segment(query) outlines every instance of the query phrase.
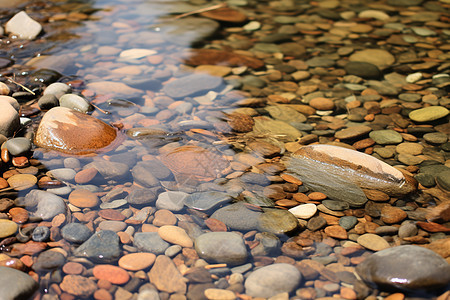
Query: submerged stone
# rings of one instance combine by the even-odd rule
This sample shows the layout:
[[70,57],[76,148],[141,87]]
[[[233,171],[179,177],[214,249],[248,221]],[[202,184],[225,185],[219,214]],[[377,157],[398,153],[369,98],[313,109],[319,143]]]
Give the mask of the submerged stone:
[[312,190],[324,193],[330,198],[336,200],[346,201],[352,206],[361,206],[368,200],[360,188],[378,190],[390,195],[397,196],[405,195],[416,190],[416,181],[398,170],[383,162],[369,155],[356,151],[336,146],[326,145],[313,145],[303,147],[293,154],[292,158],[288,162],[288,170],[293,173],[307,186]]
[[117,136],[116,130],[102,121],[85,114],[63,107],[55,107],[48,111],[42,119],[37,130],[34,142],[37,146],[48,149],[59,151],[64,153],[80,155],[93,153],[110,146]]

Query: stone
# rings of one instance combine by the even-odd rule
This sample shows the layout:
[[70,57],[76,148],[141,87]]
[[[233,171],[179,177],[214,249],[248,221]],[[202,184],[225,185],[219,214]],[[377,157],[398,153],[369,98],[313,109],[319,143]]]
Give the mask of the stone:
[[86,241],[82,244],[74,251],[74,255],[77,256],[85,257],[94,261],[99,262],[109,262],[115,260],[119,257],[120,253],[120,248],[119,244],[120,240],[118,235],[114,232],[109,230],[102,230],[95,233]]
[[387,51],[382,49],[366,49],[355,52],[349,58],[349,62],[362,62],[369,63],[374,65],[381,70],[386,68],[392,65],[395,61],[395,57]]
[[32,145],[31,141],[27,138],[22,137],[18,137],[16,138],[12,138],[5,142],[3,146],[7,149],[10,154],[14,156],[19,156],[24,154],[31,150]]
[[85,166],[86,170],[87,169],[92,167],[96,169],[104,179],[109,180],[117,180],[122,179],[129,174],[129,168],[127,164],[123,163],[110,161],[102,159],[97,159],[90,163]]
[[140,251],[152,253],[156,255],[163,254],[170,245],[170,244],[165,241],[161,238],[157,232],[140,232],[135,234],[134,239],[134,246],[138,248]]
[[261,68],[264,64],[262,61],[254,57],[238,54],[234,52],[220,50],[214,49],[190,49],[190,55],[186,58],[185,63],[189,65],[195,65],[193,66],[204,65],[227,65],[232,67],[245,66],[255,69]]
[[61,181],[73,181],[75,177],[76,173],[73,169],[67,168],[58,168],[47,172],[47,175]]
[[34,175],[30,174],[17,174],[8,178],[7,181],[8,185],[18,191],[26,190],[32,187],[37,183],[37,179]]
[[[415,245],[404,245],[383,250],[371,255],[355,268],[357,272],[365,282],[382,290],[396,290],[412,292],[422,292],[426,291],[431,292],[436,291],[448,285],[450,281],[450,265],[440,256],[431,250]],[[408,266],[407,270],[404,266]]]
[[43,242],[48,241],[51,235],[50,229],[48,227],[44,226],[39,226],[34,229],[32,234],[31,237],[33,241],[38,242]]
[[31,298],[34,293],[38,288],[38,284],[32,277],[25,273],[16,269],[2,266],[0,266],[0,278],[3,278],[0,282],[0,293],[3,299],[7,300],[20,299],[27,299]]
[[164,225],[159,228],[158,231],[159,236],[164,240],[172,244],[180,245],[180,246],[189,248],[193,247],[193,242],[184,229],[176,226],[168,225]]
[[45,114],[40,123],[36,133],[34,143],[38,146],[44,148],[58,151],[69,154],[87,154],[99,151],[110,145],[115,140],[117,135],[116,130],[105,123],[99,120],[68,108],[60,107],[56,107],[51,109]]
[[397,132],[389,129],[390,130],[376,130],[369,133],[370,138],[376,142],[378,144],[383,145],[394,144],[398,144],[402,142],[403,140],[402,136]]
[[290,212],[296,217],[302,219],[308,219],[312,217],[316,214],[317,210],[317,206],[315,204],[311,203],[305,203],[307,204],[302,204],[289,209],[289,213]]
[[396,146],[396,152],[400,154],[420,155],[421,154],[422,154],[424,147],[420,144],[408,142],[404,142],[399,144]]
[[122,268],[126,270],[133,271],[137,271],[146,269],[150,267],[154,262],[156,258],[156,255],[152,253],[147,253],[143,252],[141,253],[133,253],[127,254],[121,257],[118,262],[118,265]]
[[77,207],[82,208],[90,208],[95,207],[98,205],[99,201],[98,197],[92,192],[86,189],[74,189],[70,194],[68,198],[69,203]]
[[97,286],[95,282],[89,278],[78,275],[65,275],[60,285],[61,290],[69,294],[83,298],[86,298],[90,296],[97,290]]
[[131,48],[133,49],[128,49],[121,52],[120,51],[119,57],[126,60],[133,60],[138,59],[157,54],[156,50],[137,48]]
[[92,235],[92,233],[90,229],[85,225],[80,223],[70,223],[61,228],[61,233],[63,238],[68,241],[68,242],[81,244],[88,240]]
[[0,219],[0,238],[4,238],[12,235],[16,233],[18,228],[17,222],[16,224],[15,222],[5,219]]
[[370,233],[366,233],[358,237],[357,240],[358,244],[370,250],[374,251],[378,251],[386,249],[390,247],[389,243],[386,240],[379,236],[375,234]]
[[123,97],[128,98],[136,97],[142,94],[141,90],[133,88],[129,86],[122,82],[102,81],[92,82],[88,83],[86,87],[90,90],[94,91],[97,95],[108,95],[112,94],[117,98]]
[[352,126],[338,131],[335,133],[335,137],[339,139],[351,139],[360,137],[367,134],[368,133],[373,130],[369,126],[363,125],[355,125],[357,126]]
[[266,208],[263,208],[263,214],[259,215],[258,228],[262,232],[267,232],[279,235],[291,233],[297,229],[299,225],[297,218],[290,212],[286,210]]
[[204,12],[203,11],[200,15],[204,17],[210,18],[215,20],[228,22],[235,23],[241,23],[246,21],[247,20],[247,16],[243,13],[238,10],[228,7],[222,7],[217,9]]
[[36,38],[42,30],[42,26],[36,21],[29,17],[27,13],[23,11],[21,11],[14,15],[5,25],[5,31],[14,35],[21,39],[25,39],[32,40]]
[[156,259],[153,266],[148,274],[149,280],[159,291],[170,293],[178,293],[185,294],[187,287],[186,282],[182,275],[177,268],[170,258],[164,255],[159,255]]
[[330,110],[334,109],[335,105],[333,101],[333,100],[326,98],[322,97],[318,97],[310,100],[309,105],[314,108],[318,110]]
[[345,70],[348,74],[358,76],[367,79],[377,79],[381,77],[382,77],[382,73],[378,67],[374,64],[368,62],[354,61],[349,61],[344,67]]
[[174,43],[178,45],[187,46],[206,40],[216,32],[220,25],[219,23],[213,20],[205,18],[193,17],[187,17],[183,18],[177,19],[165,22],[159,25],[162,35],[169,43]]
[[127,203],[134,205],[140,206],[143,205],[147,205],[155,202],[156,198],[156,189],[140,188],[139,189],[135,189],[129,192],[129,194],[126,198]]
[[[287,169],[302,181],[307,186],[312,190],[321,192],[328,196],[330,199],[348,202],[352,206],[360,206],[368,201],[361,188],[368,189],[379,190],[391,195],[404,195],[412,192],[416,190],[416,184],[415,180],[405,175],[398,170],[379,160],[369,155],[349,149],[330,145],[313,145],[303,147],[293,154],[288,163]],[[307,176],[302,176],[302,174],[307,174]]]
[[59,99],[59,103],[61,107],[64,107],[72,109],[85,114],[93,110],[93,108],[87,100],[80,96],[75,94],[66,94],[60,97]]
[[331,226],[327,226],[324,231],[328,236],[333,238],[340,239],[347,239],[348,237],[348,235],[345,229],[339,225],[333,225]]
[[300,283],[302,279],[300,271],[292,265],[284,263],[278,263],[262,267],[252,272],[245,281],[245,293],[250,296],[254,297],[269,298],[282,293],[289,293],[296,289]]
[[42,218],[44,220],[49,220],[59,214],[66,214],[66,204],[62,198],[49,192],[44,191],[40,190],[31,190],[25,197],[24,203],[26,207],[36,207],[35,212],[31,215]]
[[435,179],[437,184],[442,188],[447,191],[450,191],[450,170],[445,171],[441,172],[435,177]]
[[235,293],[232,291],[223,289],[209,288],[204,291],[204,294],[207,299],[214,300],[222,299],[223,300],[232,300],[236,299]]
[[54,107],[55,107],[59,106],[59,102],[58,98],[54,95],[50,94],[46,95],[43,95],[43,96],[39,98],[38,103],[39,108],[42,110],[48,110]]
[[256,229],[258,225],[259,216],[260,216],[262,212],[255,211],[247,208],[243,202],[239,202],[220,208],[214,212],[211,216],[211,218],[216,219],[224,223],[228,227],[233,230],[248,231]]
[[211,150],[197,146],[186,145],[177,148],[162,155],[161,160],[167,168],[169,168],[175,176],[178,183],[182,184],[184,183],[188,184],[195,183],[199,181],[211,181],[219,177],[222,171],[228,167],[229,162],[219,154]]
[[60,82],[55,82],[46,87],[44,91],[43,90],[43,95],[53,95],[59,100],[63,95],[68,94],[72,92],[72,88],[68,85],[64,83]]
[[127,283],[130,279],[130,275],[127,273],[128,272],[120,267],[112,265],[105,264],[103,265],[98,265],[94,266],[93,271],[93,276],[99,280],[106,280],[112,283],[113,284],[121,285]]
[[239,265],[245,263],[248,255],[247,250],[242,237],[235,233],[229,232],[208,232],[210,233],[205,233],[199,236],[195,239],[195,249],[200,257],[211,263],[225,263],[228,265]]
[[339,219],[339,225],[346,230],[350,230],[351,229],[358,223],[358,219],[356,217],[352,216],[344,216]]
[[184,206],[186,199],[188,196],[188,194],[184,192],[178,191],[168,191],[159,194],[155,204],[158,209],[165,209],[176,212],[182,210]]
[[436,120],[444,117],[448,115],[450,111],[446,108],[442,106],[430,106],[428,107],[427,107],[411,111],[409,114],[409,118],[414,121],[417,122],[428,122]]
[[33,265],[33,269],[36,271],[51,271],[59,268],[63,266],[66,261],[66,257],[61,253],[57,251],[50,250],[46,250],[48,251],[41,252],[38,256],[36,260]]
[[358,16],[360,18],[371,18],[383,21],[389,19],[390,17],[389,15],[381,10],[377,10],[369,9],[368,10],[364,10],[359,13]]
[[424,140],[431,144],[443,144],[447,142],[448,140],[448,135],[444,133],[440,132],[434,132],[432,133],[427,133],[423,135]]
[[223,82],[221,78],[213,76],[206,74],[200,73],[198,74],[194,74],[179,78],[175,80],[170,82],[164,86],[163,91],[170,97],[177,98],[181,98],[189,96],[194,96],[207,91],[214,90],[221,86]]
[[255,124],[253,129],[253,133],[264,136],[268,135],[279,136],[279,139],[283,141],[294,141],[301,137],[302,133],[297,129],[291,125],[283,121],[275,120],[262,116],[254,118]]
[[6,137],[11,137],[20,127],[20,122],[19,115],[15,108],[7,101],[0,101],[0,111],[1,109],[2,113],[0,116],[0,134],[4,135]]

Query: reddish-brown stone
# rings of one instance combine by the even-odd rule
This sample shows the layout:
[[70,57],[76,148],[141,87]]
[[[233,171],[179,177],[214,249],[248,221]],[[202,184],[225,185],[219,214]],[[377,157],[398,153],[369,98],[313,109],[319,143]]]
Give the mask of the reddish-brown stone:
[[216,219],[212,218],[209,218],[205,220],[205,224],[211,231],[216,232],[223,231],[227,231],[227,226],[222,222]]
[[93,274],[98,280],[103,279],[108,281],[112,283],[113,284],[117,284],[119,285],[124,284],[129,281],[130,277],[130,275],[123,269],[119,267],[111,265],[96,265],[93,269]]
[[14,207],[9,210],[9,214],[11,215],[13,221],[19,224],[23,224],[24,223],[28,220],[29,216],[29,215],[28,211],[23,208],[19,207]]
[[264,64],[264,62],[256,58],[248,56],[237,54],[232,52],[213,49],[191,49],[190,56],[186,59],[185,63],[191,65],[197,66],[198,65],[218,65],[241,66],[246,66],[255,69],[261,68]]
[[125,219],[126,217],[119,211],[112,209],[104,209],[99,211],[99,216],[105,219],[110,220],[121,221]]
[[220,8],[204,12],[200,14],[201,16],[216,20],[221,21],[236,23],[241,23],[247,20],[247,16],[239,11],[238,10],[227,7],[222,7]]
[[75,176],[75,182],[79,184],[84,184],[89,182],[97,175],[98,171],[96,168],[92,167],[79,171]]

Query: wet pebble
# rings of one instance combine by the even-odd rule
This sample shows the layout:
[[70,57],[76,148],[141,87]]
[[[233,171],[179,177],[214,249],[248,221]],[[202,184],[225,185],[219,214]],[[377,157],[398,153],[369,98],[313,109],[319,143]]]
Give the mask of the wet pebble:
[[84,298],[88,297],[94,293],[97,289],[97,286],[95,282],[89,278],[78,275],[65,275],[60,285],[61,290],[65,292],[74,296],[78,296]]
[[65,181],[73,181],[76,175],[76,173],[73,169],[67,168],[57,168],[59,169],[54,169],[48,172],[47,171],[47,175],[52,177],[58,180]]
[[4,299],[12,299],[27,298],[32,297],[33,294],[38,287],[38,283],[29,275],[21,271],[8,267],[0,266],[0,276],[2,279],[0,282],[0,293]]
[[82,208],[90,208],[95,207],[98,205],[99,201],[98,197],[93,193],[90,191],[86,189],[76,189],[70,193],[69,198],[68,196],[69,203],[77,207]]
[[138,248],[140,251],[154,253],[152,254],[158,255],[163,254],[170,244],[165,241],[161,238],[157,232],[139,232],[134,235],[134,246]]
[[51,219],[57,215],[66,213],[66,205],[64,201],[61,197],[45,191],[37,190],[31,190],[25,197],[25,205],[28,206],[33,207],[37,205],[37,210],[32,214],[45,220]]
[[407,216],[407,213],[403,210],[402,209],[397,207],[393,207],[389,205],[385,205],[381,210],[381,220],[387,224],[392,224],[399,223],[404,220]]
[[392,144],[398,144],[402,142],[403,140],[402,136],[397,132],[393,130],[376,130],[369,133],[370,138],[374,140],[377,144],[383,145]]
[[9,153],[14,156],[19,156],[24,154],[31,150],[32,145],[31,141],[27,138],[21,137],[16,137],[18,138],[13,138],[5,142],[3,146],[7,148]]
[[344,216],[339,219],[339,225],[345,229],[345,230],[349,230],[355,226],[358,222],[357,218],[353,216]]
[[113,284],[121,285],[126,283],[130,280],[130,276],[127,272],[127,271],[117,266],[105,264],[106,265],[96,265],[93,269],[93,276],[99,280],[106,280],[112,283]]
[[17,36],[22,39],[32,40],[36,38],[42,30],[42,25],[38,22],[33,19],[24,11],[20,11],[11,18],[5,25],[5,31],[13,34]]
[[119,237],[115,232],[107,230],[103,230],[95,233],[87,240],[82,244],[74,251],[74,255],[79,256],[86,257],[95,261],[107,262],[118,258],[120,254]]
[[442,106],[430,106],[428,107],[427,107],[411,111],[409,114],[409,118],[414,121],[417,122],[428,122],[442,118],[448,115],[449,114],[449,110]]
[[248,209],[242,202],[238,202],[227,206],[220,208],[214,212],[211,216],[211,218],[216,219],[224,223],[228,227],[235,230],[249,231],[257,228],[259,216],[261,215],[261,212],[256,211]]
[[214,208],[222,205],[226,203],[231,202],[232,198],[226,193],[222,192],[210,191],[205,192],[199,192],[192,194],[187,197],[185,201],[185,205],[190,208],[196,209],[202,211],[208,211]]
[[92,233],[90,229],[85,225],[80,223],[70,223],[66,225],[61,229],[61,231],[62,237],[66,240],[72,243],[78,243],[80,244],[86,241],[91,237]]
[[44,226],[39,226],[34,229],[32,234],[31,236],[33,241],[40,242],[44,242],[50,239],[50,230],[48,227]]
[[0,219],[0,238],[4,238],[9,236],[15,234],[18,228],[17,222],[16,224],[15,222],[8,220],[4,219]]
[[193,247],[193,242],[184,229],[180,228],[180,227],[168,225],[164,225],[159,228],[158,231],[159,236],[164,240],[170,243],[178,245],[189,248]]
[[379,236],[375,234],[370,233],[366,233],[358,237],[357,240],[358,244],[359,244],[370,250],[375,251],[379,251],[390,247],[389,243],[386,240]]
[[295,216],[295,217],[303,219],[308,219],[315,215],[316,211],[317,213],[317,209],[316,205],[311,203],[306,203],[308,204],[302,204],[294,207],[288,210]]
[[290,212],[285,210],[273,209],[265,208],[263,214],[259,215],[258,228],[263,232],[268,232],[276,234],[286,234],[290,232],[294,232],[298,228],[299,224],[297,218]]
[[78,95],[74,94],[65,94],[59,98],[59,102],[61,107],[65,107],[78,111],[82,113],[87,113],[91,111],[92,107],[88,101],[82,97]]
[[188,194],[180,191],[168,191],[159,194],[157,199],[156,202],[156,207],[160,209],[166,209],[172,211],[179,211],[183,209],[185,201],[188,196]]
[[41,252],[38,256],[34,264],[33,265],[33,269],[37,271],[48,271],[56,269],[61,267],[66,261],[66,257],[61,253],[57,251],[51,250],[46,250],[48,251]]
[[121,257],[118,262],[118,265],[122,268],[126,270],[133,271],[137,271],[146,269],[151,266],[154,262],[156,258],[156,255],[152,253],[147,253],[143,252],[141,253],[133,253],[127,254]]
[[212,263],[225,263],[231,265],[236,265],[243,264],[247,259],[248,254],[242,237],[235,233],[229,232],[212,232],[208,233],[205,233],[199,236],[195,240],[195,249],[200,257]]
[[59,99],[65,94],[67,94],[71,93],[72,89],[70,86],[64,83],[59,82],[55,82],[47,86],[43,92],[43,95],[52,95]]

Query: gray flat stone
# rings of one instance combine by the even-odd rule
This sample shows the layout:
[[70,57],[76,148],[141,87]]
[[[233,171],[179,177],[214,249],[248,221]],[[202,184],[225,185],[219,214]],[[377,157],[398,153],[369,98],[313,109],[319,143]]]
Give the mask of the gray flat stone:
[[195,249],[200,257],[211,263],[225,263],[229,265],[239,265],[246,262],[248,254],[243,238],[238,234],[230,232],[210,232],[198,236],[195,240]]
[[121,249],[119,244],[120,240],[118,235],[114,232],[109,230],[103,230],[95,233],[85,242],[78,247],[74,252],[74,255],[77,256],[85,257],[97,262],[109,262],[114,260],[118,258],[120,254]]
[[29,299],[33,295],[34,291],[38,288],[38,284],[32,277],[25,273],[15,269],[7,267],[0,266],[0,296],[4,300]]

